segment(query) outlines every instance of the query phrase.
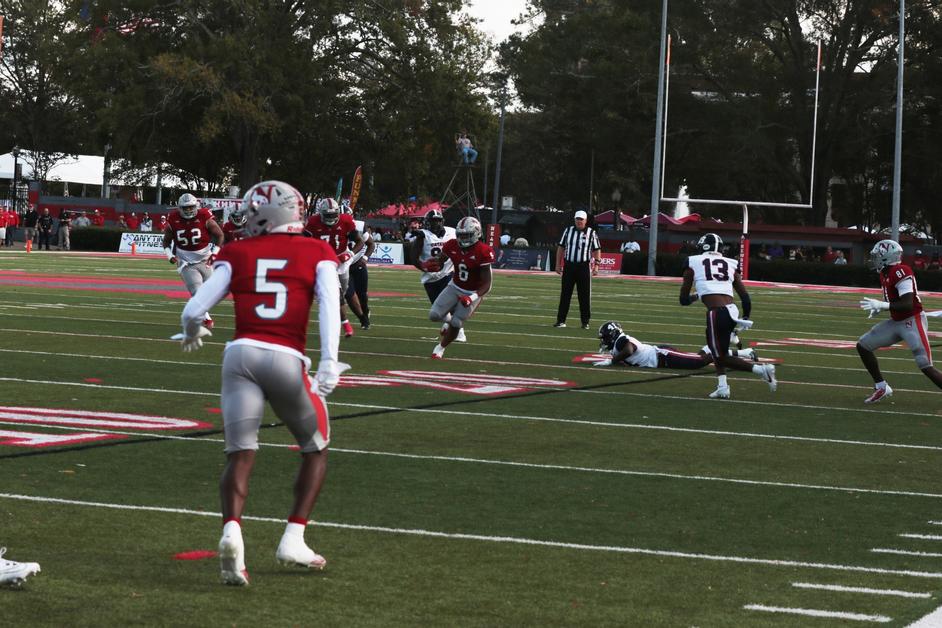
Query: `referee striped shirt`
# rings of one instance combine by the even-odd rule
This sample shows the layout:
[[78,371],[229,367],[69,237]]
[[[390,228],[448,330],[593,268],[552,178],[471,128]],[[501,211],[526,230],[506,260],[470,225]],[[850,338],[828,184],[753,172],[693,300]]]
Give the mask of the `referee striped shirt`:
[[585,263],[591,261],[593,252],[600,249],[600,244],[597,234],[594,229],[587,227],[580,231],[576,226],[570,226],[565,229],[559,242],[559,246],[564,248],[563,256],[566,263]]

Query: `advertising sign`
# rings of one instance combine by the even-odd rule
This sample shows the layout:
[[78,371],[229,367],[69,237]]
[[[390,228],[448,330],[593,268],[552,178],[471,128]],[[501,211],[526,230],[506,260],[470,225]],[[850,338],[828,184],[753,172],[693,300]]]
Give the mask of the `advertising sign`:
[[599,269],[599,274],[611,275],[612,274],[620,274],[622,262],[622,253],[608,253],[602,252]]
[[163,253],[163,233],[131,232],[122,232],[118,252],[123,253],[131,253],[131,243],[136,244],[136,252],[142,254],[159,254]]
[[497,257],[494,267],[500,269],[547,271],[549,270],[549,250],[505,248],[501,248],[495,252]]
[[370,264],[388,265],[404,263],[404,252],[402,243],[389,243],[379,242],[369,260]]

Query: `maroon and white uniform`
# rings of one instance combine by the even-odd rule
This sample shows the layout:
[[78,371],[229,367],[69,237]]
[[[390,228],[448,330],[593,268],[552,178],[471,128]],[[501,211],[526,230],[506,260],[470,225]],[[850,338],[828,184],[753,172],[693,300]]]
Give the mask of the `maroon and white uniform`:
[[188,334],[195,334],[204,313],[231,292],[234,300],[235,318],[235,338],[227,343],[223,364],[222,407],[225,424],[226,453],[257,448],[257,434],[267,399],[278,416],[291,430],[303,452],[318,451],[327,447],[330,435],[326,403],[317,393],[317,385],[308,374],[310,361],[305,354],[308,322],[315,292],[320,303],[319,320],[321,343],[321,360],[337,358],[339,342],[339,299],[336,255],[325,242],[287,233],[276,233],[231,242],[221,250],[214,264],[214,274],[184,308],[183,323]]
[[[462,328],[464,323],[478,307],[482,300],[477,292],[483,285],[483,270],[491,266],[495,259],[494,248],[480,241],[467,248],[462,248],[456,240],[449,240],[443,244],[442,252],[452,261],[454,271],[451,280],[434,301],[428,317],[433,321],[447,320],[447,315],[451,314],[450,323],[453,327]],[[467,307],[459,302],[460,297],[475,294],[475,300]]]
[[224,236],[224,243],[229,243],[236,240],[240,240],[245,236],[241,226],[238,226],[230,220],[225,223],[222,227],[222,229]]
[[928,327],[927,320],[919,295],[915,277],[911,268],[907,264],[899,263],[888,266],[880,271],[879,275],[884,294],[884,300],[890,304],[909,294],[913,294],[913,308],[911,312],[901,312],[889,311],[891,319],[877,324],[859,339],[861,346],[870,351],[891,346],[903,340],[912,352],[917,366],[922,369],[933,365],[930,347],[927,334]]
[[194,218],[185,219],[178,210],[171,212],[168,218],[167,230],[171,232],[173,254],[177,260],[178,271],[191,295],[196,293],[199,288],[212,274],[212,269],[209,265],[213,249],[213,240],[206,224],[214,217],[208,208],[200,208]]

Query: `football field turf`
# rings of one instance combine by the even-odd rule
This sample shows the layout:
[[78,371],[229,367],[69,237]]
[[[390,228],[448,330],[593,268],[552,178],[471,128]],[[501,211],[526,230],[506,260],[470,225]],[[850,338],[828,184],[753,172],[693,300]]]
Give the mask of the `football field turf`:
[[[0,590],[0,623],[11,625],[91,625],[624,626],[761,626],[908,625],[942,605],[942,395],[916,368],[905,347],[877,352],[895,395],[872,407],[862,403],[872,387],[852,345],[872,323],[858,307],[859,293],[751,287],[756,327],[742,335],[765,358],[780,359],[777,393],[753,374],[731,374],[732,400],[707,400],[717,381],[711,371],[596,368],[573,360],[597,350],[597,325],[614,318],[641,341],[694,351],[703,345],[704,307],[677,305],[678,283],[617,278],[594,281],[592,329],[579,329],[576,298],[565,330],[553,328],[560,280],[554,275],[496,274],[493,290],[467,327],[468,343],[449,346],[444,362],[429,359],[438,328],[427,320],[428,303],[414,270],[371,268],[373,328],[341,341],[341,359],[354,367],[329,399],[332,427],[329,473],[306,540],[329,561],[324,573],[285,569],[273,557],[288,512],[298,456],[288,431],[268,413],[243,525],[252,585],[241,590],[219,584],[218,559],[181,560],[187,553],[214,550],[220,534],[218,480],[224,461],[218,394],[223,343],[233,334],[231,300],[214,308],[215,332],[202,351],[185,355],[169,337],[179,330],[182,285],[167,261],[127,256],[0,253],[0,543],[14,560],[40,562],[43,570],[20,590]],[[308,349],[317,364],[317,325],[312,323]],[[942,300],[929,298],[928,309],[942,308]]]

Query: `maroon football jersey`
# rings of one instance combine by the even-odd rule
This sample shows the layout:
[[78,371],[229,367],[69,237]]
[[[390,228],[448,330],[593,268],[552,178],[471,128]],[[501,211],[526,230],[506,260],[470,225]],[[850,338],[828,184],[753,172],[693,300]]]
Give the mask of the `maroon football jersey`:
[[310,309],[315,292],[316,268],[318,263],[325,260],[337,263],[337,257],[325,242],[292,234],[270,234],[231,242],[220,251],[216,263],[225,262],[231,266],[230,291],[234,297],[236,324],[235,339],[247,338],[288,347],[304,355]]
[[491,265],[496,260],[493,248],[480,241],[467,248],[460,247],[457,240],[453,239],[446,242],[443,247],[442,252],[453,261],[454,269],[452,280],[457,287],[471,291],[476,291],[482,286],[482,269]]
[[353,218],[348,214],[341,214],[337,223],[332,226],[328,226],[323,223],[319,214],[314,214],[308,221],[304,229],[314,237],[327,242],[334,252],[338,254],[346,252],[348,245],[348,234],[357,230]]
[[222,229],[224,236],[224,243],[228,243],[233,241],[242,239],[245,235],[242,227],[236,225],[230,220],[223,225]]
[[910,277],[913,283],[914,305],[910,313],[889,311],[893,320],[900,321],[907,319],[911,316],[920,314],[923,310],[922,304],[918,294],[915,277],[912,270],[908,265],[900,263],[887,267],[880,271],[880,279],[884,294],[884,299],[891,303],[900,300],[900,295],[897,289],[897,285],[902,281]]
[[170,213],[168,220],[168,227],[171,231],[174,243],[177,248],[190,251],[200,251],[213,243],[212,238],[207,228],[207,223],[214,218],[209,208],[200,208],[194,218],[186,219],[176,210]]

